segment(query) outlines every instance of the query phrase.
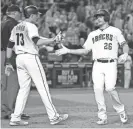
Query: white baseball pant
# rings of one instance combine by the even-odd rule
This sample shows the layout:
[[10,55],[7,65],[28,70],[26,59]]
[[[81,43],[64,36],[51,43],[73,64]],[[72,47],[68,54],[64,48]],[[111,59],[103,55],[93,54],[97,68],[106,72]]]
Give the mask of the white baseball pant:
[[103,93],[104,89],[104,84],[106,89],[110,95],[113,103],[113,108],[118,112],[116,113],[120,113],[124,111],[124,105],[120,102],[118,94],[116,90],[115,89],[116,82],[117,76],[117,62],[115,61],[116,62],[107,63],[103,63],[95,61],[93,67],[92,76],[94,85],[94,89],[95,97],[98,107],[98,117],[101,119],[107,119],[106,111],[106,107]]
[[16,101],[15,109],[13,114],[11,116],[11,121],[20,121],[21,118],[20,117],[23,112],[25,106],[30,90],[31,84],[31,80],[33,80],[44,104],[46,108],[47,113],[50,120],[50,121],[54,119],[59,116],[59,115],[56,110],[52,102],[51,97],[49,90],[49,88],[47,82],[45,73],[42,65],[38,56],[37,55],[27,54],[21,54],[16,57],[17,70],[19,83],[20,87]]

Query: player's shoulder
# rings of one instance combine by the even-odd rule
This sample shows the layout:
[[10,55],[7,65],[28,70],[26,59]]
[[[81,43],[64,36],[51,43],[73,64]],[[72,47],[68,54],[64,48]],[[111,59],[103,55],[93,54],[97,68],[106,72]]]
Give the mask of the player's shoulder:
[[26,26],[27,26],[27,30],[31,32],[32,31],[36,31],[38,29],[36,25],[30,22],[25,22]]
[[92,36],[98,33],[98,29],[96,30],[94,30],[89,33],[90,36]]
[[121,33],[122,31],[118,28],[113,26],[109,26],[109,28],[111,31]]
[[30,22],[25,22],[25,24],[29,27],[38,27],[36,25]]

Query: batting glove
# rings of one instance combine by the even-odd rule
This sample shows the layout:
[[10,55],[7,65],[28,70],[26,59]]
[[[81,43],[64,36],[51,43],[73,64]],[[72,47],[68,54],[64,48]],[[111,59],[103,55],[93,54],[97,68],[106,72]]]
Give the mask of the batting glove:
[[60,31],[54,39],[55,42],[58,43],[62,41],[63,39],[64,41],[64,36],[61,31]]
[[13,66],[11,64],[7,64],[5,68],[5,74],[8,76],[10,76],[11,72],[15,71],[14,70]]

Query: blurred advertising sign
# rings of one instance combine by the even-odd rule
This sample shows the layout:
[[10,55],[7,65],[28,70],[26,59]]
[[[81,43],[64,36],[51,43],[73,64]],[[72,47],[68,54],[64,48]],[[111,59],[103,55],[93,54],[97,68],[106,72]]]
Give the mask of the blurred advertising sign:
[[79,84],[79,74],[80,76],[79,70],[74,70],[70,69],[72,70],[68,69],[66,70],[58,70],[57,73],[57,83],[60,84]]
[[82,85],[82,71],[84,71],[80,68],[76,67],[70,68],[71,67],[67,68],[59,67],[58,68],[54,68],[54,87],[81,87]]

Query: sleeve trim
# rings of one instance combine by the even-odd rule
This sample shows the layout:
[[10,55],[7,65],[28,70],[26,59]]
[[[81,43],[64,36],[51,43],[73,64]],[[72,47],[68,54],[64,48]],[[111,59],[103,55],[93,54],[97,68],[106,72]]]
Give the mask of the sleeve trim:
[[15,44],[15,42],[12,42],[10,40],[7,46],[9,48],[13,48]]
[[32,40],[36,45],[37,43],[40,38],[38,37],[33,37]]
[[122,42],[120,46],[122,47],[126,44],[128,43],[125,41],[123,42]]

